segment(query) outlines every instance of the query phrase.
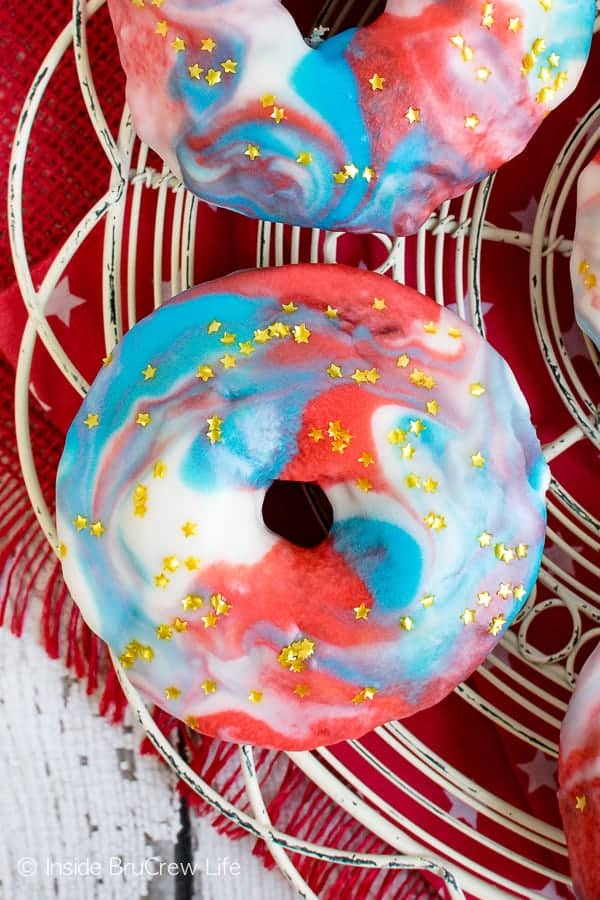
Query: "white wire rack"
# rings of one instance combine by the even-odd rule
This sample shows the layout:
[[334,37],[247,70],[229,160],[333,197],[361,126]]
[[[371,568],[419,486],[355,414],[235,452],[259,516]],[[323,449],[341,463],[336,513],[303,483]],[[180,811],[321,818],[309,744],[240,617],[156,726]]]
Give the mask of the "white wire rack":
[[[55,525],[36,473],[29,428],[29,384],[34,348],[41,341],[64,377],[64,388],[83,396],[89,386],[50,327],[45,312],[50,297],[84,239],[101,223],[104,227],[102,256],[104,337],[107,354],[137,318],[136,269],[140,209],[144,192],[156,192],[153,257],[154,304],[162,303],[164,250],[170,257],[170,295],[194,284],[198,202],[169,171],[148,167],[148,149],[137,140],[126,107],[116,137],[110,133],[89,64],[88,41],[94,39],[92,19],[104,0],[74,0],[73,21],[59,34],[34,79],[16,131],[9,181],[11,244],[18,281],[28,313],[17,370],[15,403],[17,440],[26,485],[41,527],[52,546],[56,546]],[[423,869],[441,877],[451,898],[463,898],[463,889],[480,898],[536,897],[527,886],[527,874],[570,886],[564,836],[558,828],[510,804],[450,764],[441,754],[411,731],[410,723],[393,722],[375,731],[387,749],[386,764],[360,740],[347,744],[360,762],[445,827],[443,840],[392,806],[326,748],[287,756],[338,804],[397,852],[393,855],[358,854],[309,843],[277,830],[270,822],[257,776],[252,748],[243,745],[239,752],[251,814],[228,802],[196,774],[165,739],[117,661],[113,660],[126,694],[150,740],[182,779],[218,811],[266,843],[279,866],[303,897],[316,897],[290,861],[288,850],[352,866]],[[561,229],[564,209],[580,170],[600,143],[600,99],[578,123],[550,168],[532,234],[496,227],[485,219],[495,179],[489,178],[457,200],[445,202],[412,239],[375,235],[386,255],[378,270],[404,282],[409,271],[418,290],[434,297],[439,304],[456,304],[457,313],[485,334],[479,270],[491,241],[514,245],[529,256],[531,308],[540,350],[557,393],[574,423],[543,449],[553,472],[561,458],[591,444],[600,449],[597,397],[567,352],[560,326],[555,285],[556,270],[567,263],[571,245]],[[558,733],[582,647],[600,637],[599,559],[600,521],[581,495],[554,475],[548,498],[548,539],[559,552],[545,553],[538,583],[546,588],[543,601],[534,589],[514,628],[479,670],[478,689],[463,683],[455,690],[460,700],[519,740],[555,759],[558,752]],[[27,153],[43,98],[63,58],[73,54],[81,90],[81,116],[88,116],[106,156],[107,190],[74,228],[36,290],[28,264],[21,199]],[[303,262],[337,262],[345,235],[258,223],[256,266]],[[529,637],[533,624],[560,608],[566,613],[560,648],[544,655]],[[443,809],[429,794],[427,783],[497,826],[495,840]],[[330,0],[320,24],[341,24],[339,0]],[[508,860],[524,873],[523,883],[505,874]],[[589,340],[586,347],[598,376],[599,356]],[[478,859],[482,846],[495,862],[484,866]],[[540,862],[540,851],[548,851],[555,864]],[[514,851],[514,837],[532,852]],[[443,273],[453,271],[452,292]],[[412,770],[419,772],[418,788],[409,775]],[[467,838],[471,853],[460,850]]]

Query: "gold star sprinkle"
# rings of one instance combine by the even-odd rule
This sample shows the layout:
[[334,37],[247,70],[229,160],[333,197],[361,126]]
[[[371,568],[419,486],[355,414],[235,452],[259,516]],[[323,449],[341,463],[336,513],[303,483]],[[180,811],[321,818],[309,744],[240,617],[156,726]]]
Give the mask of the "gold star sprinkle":
[[159,8],[163,5],[164,1],[165,0],[151,0],[152,5],[158,8]]
[[471,395],[475,397],[480,397],[486,392],[486,388],[479,382],[469,384],[469,391]]
[[359,462],[366,468],[371,465],[375,464],[375,459],[372,455],[365,451],[364,450],[358,458],[358,462]]
[[431,400],[426,403],[426,409],[429,414],[436,417],[439,411],[440,407],[437,401]]
[[163,570],[171,572],[175,572],[180,567],[180,563],[178,559],[175,555],[171,555],[164,558],[163,561]]
[[322,429],[314,427],[308,433],[308,437],[316,443],[324,439],[324,434]]
[[403,444],[406,439],[406,432],[400,428],[396,428],[388,433],[387,438],[389,444],[395,445]]
[[367,370],[361,370],[357,368],[351,377],[357,384],[364,383],[367,381]]
[[95,413],[89,413],[83,421],[83,422],[90,430],[94,428],[98,427],[100,419],[99,414]]
[[101,520],[94,522],[90,527],[90,531],[93,536],[97,537],[101,537],[106,530]]
[[416,450],[411,444],[407,443],[401,449],[401,454],[403,458],[409,460],[413,458],[416,453]]
[[200,75],[204,72],[204,68],[200,67],[198,63],[193,64],[188,66],[188,72],[191,78],[198,80],[200,79]]
[[309,338],[312,332],[306,327],[305,323],[303,323],[298,325],[294,326],[293,331],[294,341],[299,344],[305,344],[309,342]]
[[156,34],[165,37],[168,31],[168,25],[166,20],[156,21],[155,32]]
[[188,520],[181,526],[181,530],[186,538],[188,538],[196,535],[198,527],[197,523]]
[[199,730],[199,721],[196,716],[190,715],[185,718],[185,724],[190,728],[194,730]]
[[539,3],[543,10],[547,12],[551,11],[553,7],[553,0],[539,0]]
[[382,91],[384,87],[385,78],[380,76],[375,72],[369,80],[369,83],[371,86],[372,91]]
[[136,417],[136,424],[144,428],[146,428],[152,421],[151,415],[146,412],[139,412]]
[[276,98],[275,94],[267,93],[259,99],[264,109],[275,104]]
[[202,607],[204,601],[202,596],[198,595],[189,594],[181,601],[184,610],[189,611],[196,611]]
[[171,640],[173,636],[173,629],[171,625],[165,624],[161,624],[156,627],[156,632],[158,639],[163,640]]
[[145,381],[153,380],[156,375],[157,369],[149,363],[141,373]]
[[460,328],[456,327],[452,327],[448,329],[448,336],[449,336],[454,339],[458,339],[462,336],[462,332]]
[[154,580],[155,586],[163,589],[167,587],[170,582],[169,578],[163,573],[158,574],[160,575],[154,576]]
[[293,693],[302,699],[306,697],[306,696],[310,694],[310,687],[305,684],[299,684],[294,687]]
[[236,367],[236,359],[232,354],[227,354],[219,360],[224,369],[228,370]]
[[278,124],[285,118],[285,109],[282,107],[274,106],[272,111],[270,115],[270,118],[274,119],[275,123]]
[[576,811],[583,812],[585,811],[587,803],[587,799],[585,795],[576,795],[576,800],[575,805]]
[[62,543],[60,543],[57,548],[57,552],[60,559],[65,559],[68,554],[68,548],[66,544]]
[[516,556],[519,558],[527,558],[528,553],[529,546],[523,543],[519,543],[515,548],[516,552]]
[[414,420],[410,420],[410,431],[418,437],[426,428],[422,421],[419,419]]
[[207,333],[210,334],[218,333],[218,332],[222,326],[221,322],[217,320],[212,320],[207,327]]
[[188,627],[188,621],[180,618],[181,617],[176,617],[173,623],[173,628],[179,633],[187,631]]
[[526,592],[525,588],[523,584],[518,584],[513,589],[513,596],[515,600],[520,601],[526,596]]
[[200,558],[193,556],[189,556],[184,560],[184,564],[186,568],[190,571],[197,571],[200,567]]
[[372,308],[377,311],[382,311],[386,309],[386,302],[384,298],[375,297],[372,304]]
[[249,692],[248,699],[251,703],[256,704],[262,702],[264,695],[262,691],[256,690],[254,689]]
[[371,167],[368,166],[363,169],[361,176],[369,184],[375,177],[375,170]]
[[493,636],[497,636],[501,631],[506,622],[504,615],[500,614],[493,617],[489,624],[487,631]]
[[368,479],[364,478],[359,478],[356,482],[356,486],[361,490],[366,493],[370,492],[372,489],[372,483]]
[[523,28],[523,24],[521,21],[520,17],[510,17],[508,20],[507,29],[512,32],[516,33]]
[[491,546],[491,543],[493,536],[492,534],[484,530],[477,538],[480,547],[483,548]]
[[478,605],[488,608],[492,600],[492,595],[487,591],[482,591],[478,593]]
[[110,353],[108,355],[102,358],[102,363],[103,367],[107,367],[108,366],[112,363],[113,359],[113,355],[114,354]]
[[210,37],[201,40],[201,49],[207,52],[212,53],[217,46],[217,44],[212,37]]
[[282,648],[277,658],[279,663],[283,668],[287,668],[291,671],[296,672],[302,671],[305,667],[306,661],[314,654],[315,644],[311,639],[303,638],[294,641]]
[[373,687],[365,687],[357,694],[352,698],[352,704],[359,704],[363,702],[372,700],[377,692],[377,689]]
[[476,80],[483,82],[487,82],[492,73],[490,69],[484,66],[475,69]]
[[171,46],[176,52],[180,52],[185,50],[185,42],[181,37],[177,36],[171,44]]
[[510,583],[500,583],[497,593],[502,599],[507,600],[512,596],[512,587]]
[[255,352],[255,348],[250,341],[245,342],[239,342],[240,353],[245,356],[251,356]]
[[253,161],[260,156],[260,150],[258,146],[249,143],[243,154],[247,156]]
[[204,78],[211,88],[216,85],[222,81],[222,75],[221,71],[209,68]]
[[348,175],[343,171],[338,171],[333,173],[333,178],[336,184],[345,184],[348,180]]
[[356,620],[367,620],[371,610],[363,601],[359,606],[354,608],[354,614]]
[[201,618],[202,623],[203,622],[205,629],[212,628],[216,627],[218,620],[217,616],[212,613],[209,613]]
[[479,117],[474,113],[467,115],[464,119],[464,126],[466,129],[475,130],[480,123]]
[[157,461],[153,467],[153,477],[161,479],[165,477],[167,471],[167,467],[163,461]]
[[419,603],[425,608],[430,608],[434,604],[435,600],[435,594],[425,594]]
[[435,513],[431,512],[424,517],[424,521],[431,530],[440,531],[447,527],[447,525],[445,517]]
[[330,319],[334,319],[338,317],[338,309],[334,308],[329,305],[328,305],[325,311],[325,315]]
[[434,493],[437,491],[439,483],[430,477],[423,481],[422,487],[426,493]]
[[201,688],[206,696],[207,695],[215,693],[217,689],[217,685],[215,681],[208,679],[201,684]]
[[313,159],[312,154],[308,151],[301,151],[296,158],[296,162],[302,165],[307,166],[313,163]]
[[404,479],[406,484],[409,489],[415,489],[421,487],[421,480],[420,476],[419,476],[414,473],[410,473]]
[[211,366],[207,365],[199,365],[196,372],[196,377],[206,383],[210,379],[215,377],[215,374]]
[[408,122],[411,126],[421,121],[421,114],[420,109],[410,106],[404,115],[404,117]]
[[178,700],[181,695],[181,690],[175,686],[170,686],[165,688],[164,692],[166,699],[171,700]]
[[475,622],[476,611],[473,609],[465,609],[459,618],[460,618],[465,626],[472,624]]
[[333,379],[342,378],[343,376],[342,368],[338,365],[332,362],[329,367],[325,370],[329,376],[329,377]]
[[289,301],[291,302],[281,304],[282,311],[288,314],[292,314],[298,310],[298,308],[293,301]]
[[227,602],[221,593],[215,593],[211,595],[210,600],[211,605],[217,615],[228,615],[232,605]]
[[482,13],[481,26],[486,28],[491,29],[494,23],[494,4],[491,2],[484,2],[482,9]]
[[404,616],[399,619],[399,624],[402,629],[409,632],[413,630],[414,626],[414,620],[409,616]]
[[555,68],[559,66],[560,61],[560,57],[557,53],[553,52],[548,58],[548,62],[551,68]]
[[225,73],[232,74],[237,74],[237,70],[238,62],[228,59],[220,64]]
[[438,332],[438,328],[437,324],[432,321],[429,321],[423,325],[423,329],[426,333],[431,334],[435,334]]
[[478,468],[482,468],[485,466],[486,458],[482,455],[480,451],[476,453],[471,455],[471,462],[472,466]]
[[344,171],[350,179],[355,179],[359,173],[359,169],[353,164],[355,163],[352,163],[344,165]]
[[400,368],[405,368],[409,365],[410,361],[410,357],[405,353],[403,353],[397,358],[396,362],[396,366]]

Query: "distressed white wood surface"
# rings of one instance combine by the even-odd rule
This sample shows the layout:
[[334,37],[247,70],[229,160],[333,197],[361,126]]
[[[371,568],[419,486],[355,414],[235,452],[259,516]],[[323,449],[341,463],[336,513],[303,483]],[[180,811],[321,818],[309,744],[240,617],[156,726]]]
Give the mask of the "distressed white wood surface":
[[[91,900],[180,899],[174,874],[155,875],[160,862],[172,862],[179,828],[179,801],[171,774],[156,758],[138,755],[141,731],[129,713],[124,726],[111,726],[97,714],[95,700],[87,697],[81,684],[66,672],[61,662],[50,660],[31,634],[18,640],[5,629],[0,629],[0,716],[0,769],[3,783],[0,792],[0,897],[14,900]],[[197,870],[193,883],[193,900],[290,900],[296,895],[278,870],[268,872],[251,853],[252,841],[233,842],[215,832],[208,822],[192,814],[192,842]],[[69,865],[83,872],[78,877],[70,873]],[[129,862],[126,874],[119,869]]]

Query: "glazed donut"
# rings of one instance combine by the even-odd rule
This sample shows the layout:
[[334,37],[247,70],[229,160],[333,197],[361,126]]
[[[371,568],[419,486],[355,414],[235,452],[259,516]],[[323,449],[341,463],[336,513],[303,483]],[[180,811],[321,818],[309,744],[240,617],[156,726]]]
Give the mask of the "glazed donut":
[[559,800],[567,841],[572,877],[578,900],[597,900],[600,894],[600,645],[588,660],[580,674],[561,729],[559,764]]
[[577,321],[580,327],[600,350],[600,151],[595,157],[583,170],[578,180],[576,225],[571,262],[571,276]]
[[400,234],[414,233],[439,202],[460,194],[522,150],[544,117],[575,88],[590,48],[596,0],[412,0],[388,0],[385,12],[370,25],[331,37],[315,49],[305,43],[290,13],[276,0],[108,0],[127,80],[127,98],[138,134],[163,157],[190,190],[207,201],[258,218],[327,229]]
[[[111,645],[133,679],[155,702],[202,731],[225,739],[288,749],[305,749],[357,736],[377,725],[435,703],[476,667],[504,633],[530,591],[538,569],[545,528],[544,496],[549,475],[521,393],[505,362],[473,329],[431,300],[380,275],[338,266],[302,265],[237,274],[190,290],[137,324],[117,346],[111,364],[101,370],[69,432],[57,479],[57,521],[65,578],[89,625]],[[315,533],[303,533],[302,505],[314,511]]]

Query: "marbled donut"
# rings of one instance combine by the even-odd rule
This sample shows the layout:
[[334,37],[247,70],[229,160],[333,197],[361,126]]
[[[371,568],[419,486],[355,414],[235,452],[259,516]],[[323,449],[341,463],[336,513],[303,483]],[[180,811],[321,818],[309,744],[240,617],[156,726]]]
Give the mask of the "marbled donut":
[[582,172],[578,180],[576,225],[571,262],[571,274],[576,316],[579,326],[594,342],[600,350],[600,151]]
[[290,13],[276,0],[132,0],[108,0],[127,80],[127,98],[138,133],[182,178],[189,189],[207,201],[255,217],[326,229],[412,234],[440,202],[460,194],[521,151],[545,116],[575,88],[590,48],[596,0],[442,0],[388,0],[384,13],[367,27],[349,29],[312,49],[303,39]]
[[561,729],[559,765],[559,802],[567,839],[571,872],[578,900],[596,900],[600,895],[600,645],[587,662],[580,674]]
[[[300,266],[241,273],[191,289],[137,324],[116,348],[111,364],[101,370],[68,434],[57,483],[58,535],[66,580],[88,623],[117,652],[133,680],[157,703],[201,731],[229,740],[289,749],[310,748],[354,737],[383,722],[434,704],[472,671],[502,636],[534,584],[544,536],[547,471],[523,396],[503,359],[470,327],[431,300],[384,277],[339,266]],[[334,512],[331,529],[323,512],[318,546],[302,547],[266,528],[262,508],[280,483],[291,484]],[[292,500],[285,514],[294,526],[297,511]]]

